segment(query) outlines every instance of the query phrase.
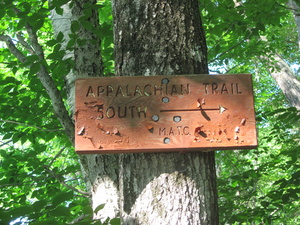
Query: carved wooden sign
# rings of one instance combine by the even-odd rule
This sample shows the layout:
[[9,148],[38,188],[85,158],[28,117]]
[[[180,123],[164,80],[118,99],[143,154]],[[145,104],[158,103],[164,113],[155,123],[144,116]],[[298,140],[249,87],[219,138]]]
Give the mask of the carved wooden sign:
[[239,74],[237,75],[191,75],[169,76],[124,77],[85,78],[76,80],[75,147],[77,153],[116,153],[141,152],[198,151],[252,148],[257,147],[257,138],[253,98],[252,79],[250,74]]

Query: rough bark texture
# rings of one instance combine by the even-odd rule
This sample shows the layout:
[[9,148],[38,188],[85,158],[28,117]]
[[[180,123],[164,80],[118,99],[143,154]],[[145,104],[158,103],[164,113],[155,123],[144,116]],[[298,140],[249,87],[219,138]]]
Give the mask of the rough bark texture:
[[[299,111],[300,109],[300,83],[299,79],[288,64],[286,62],[277,52],[274,56],[275,62],[275,64],[272,72],[270,73],[292,106],[296,107]],[[289,0],[287,3],[288,7],[291,9],[294,16],[295,22],[297,28],[298,34],[298,43],[300,49],[300,11],[299,13],[300,8],[299,4],[292,0]]]
[[[101,76],[103,73],[103,68],[100,47],[101,41],[99,35],[94,31],[99,31],[99,26],[98,13],[95,6],[97,1],[93,0],[81,0],[79,1],[75,1],[71,4],[69,3],[62,6],[63,11],[62,15],[57,14],[55,10],[51,10],[51,18],[55,36],[56,36],[61,32],[64,36],[61,49],[66,51],[65,52],[64,60],[71,58],[75,62],[74,69],[69,72],[65,78],[66,84],[66,88],[68,92],[68,103],[71,108],[71,113],[74,114],[75,92],[75,80],[79,78]],[[79,25],[76,31],[72,32],[71,27],[74,23],[80,24],[81,21],[85,21],[87,25],[91,29],[87,29]],[[71,36],[74,42],[74,45],[68,45],[69,41],[71,41]]]
[[[100,48],[100,37],[93,32],[99,30],[98,18],[98,14],[95,7],[96,1],[82,0],[78,0],[75,4],[71,5],[68,3],[62,6],[63,10],[63,15],[57,14],[55,10],[51,10],[51,18],[55,36],[56,36],[61,32],[64,36],[61,49],[65,50],[64,60],[70,58],[74,61],[75,65],[74,69],[69,72],[65,78],[66,82],[66,87],[68,91],[68,102],[72,113],[74,113],[75,95],[75,80],[80,77],[101,76],[102,74],[102,62]],[[118,184],[118,156],[113,155],[102,157],[103,163],[99,161],[97,155],[81,155],[80,159],[83,175],[85,177],[88,191],[93,192],[92,203],[94,209],[101,204],[106,203],[106,207],[99,212],[98,218],[104,220],[108,217],[113,218],[117,217],[119,212],[117,182]],[[72,21],[79,22],[80,20],[89,21],[94,28],[91,30],[87,30],[82,27],[74,33],[71,30]],[[74,35],[76,35],[78,42],[72,47],[67,48],[69,42]],[[84,8],[87,15],[82,12]],[[74,133],[73,131],[72,137],[74,137]]]
[[203,30],[200,28],[201,24],[198,2],[190,0],[186,1],[175,0],[173,1],[150,1],[139,0],[135,1],[115,1],[113,9],[114,10],[115,32],[115,48],[116,74],[133,76],[142,75],[158,75],[203,73],[207,73],[206,46]]
[[300,82],[297,77],[291,69],[289,65],[281,58],[279,54],[275,54],[274,59],[275,57],[275,65],[274,69],[271,73],[272,76],[286,97],[290,104],[300,110]]
[[[113,218],[121,215],[122,224],[218,224],[216,182],[214,159],[214,152],[204,153],[182,153],[98,155],[87,155],[81,157],[81,162],[87,181],[88,187],[92,193],[92,201],[94,210],[98,205],[105,203],[105,207],[94,218],[104,219],[108,217]],[[122,0],[114,2],[116,73],[120,75],[158,75],[207,73],[206,46],[197,0],[181,1],[177,0],[157,1]],[[76,66],[74,73],[66,76],[67,86],[71,91],[71,99],[73,93],[72,89],[73,81],[79,77],[101,75],[102,66],[95,66],[97,60],[101,64],[97,45],[88,45],[95,41],[83,46],[78,46],[73,55]],[[67,21],[80,20],[80,10],[87,1],[79,0],[70,13],[72,18],[68,17]],[[77,34],[81,38],[92,39],[97,37],[90,35],[81,28]],[[92,13],[91,22],[96,23],[97,15]]]
[[[188,153],[124,154],[111,156],[101,155],[88,157],[86,165],[89,172],[89,179],[92,185],[93,201],[94,207],[102,203],[107,203],[101,214],[113,216],[120,212],[123,224],[218,224],[216,183],[214,156],[214,152],[200,153]],[[144,1],[136,0],[113,1],[115,28],[115,45],[116,71],[117,75],[149,75],[207,73],[206,48],[204,33],[202,28],[197,0],[178,1],[174,0],[163,1],[159,0]]]
[[295,21],[298,33],[298,44],[300,49],[300,7],[299,3],[294,2],[296,1],[290,0],[288,2],[288,4],[287,2],[289,9],[290,7],[294,16]]

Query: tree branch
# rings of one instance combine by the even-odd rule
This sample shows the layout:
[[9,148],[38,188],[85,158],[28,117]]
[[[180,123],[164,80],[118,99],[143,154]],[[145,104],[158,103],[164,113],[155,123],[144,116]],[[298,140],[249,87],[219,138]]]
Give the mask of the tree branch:
[[81,221],[85,218],[91,216],[87,214],[84,214],[80,216],[71,221],[72,222],[66,223],[69,224],[75,224]]
[[288,4],[288,6],[283,5],[277,2],[276,1],[277,6],[278,4],[279,6],[292,11],[295,13],[299,13],[299,9],[292,7],[291,4]]
[[75,192],[79,193],[87,197],[91,197],[92,195],[92,194],[81,190],[71,186],[65,183],[65,181],[62,181],[57,174],[53,171],[47,166],[45,165],[44,167],[58,182],[62,185],[69,189],[74,191]]
[[6,35],[0,35],[0,41],[4,41],[6,44],[11,53],[22,63],[25,63],[26,61],[26,56],[18,49],[17,48],[13,42],[10,36]]
[[0,122],[10,123],[17,124],[23,126],[36,128],[37,129],[46,131],[51,132],[64,131],[61,129],[56,129],[50,130],[52,129],[47,129],[33,125],[28,124],[15,121],[8,120],[4,120],[0,119]]
[[209,50],[208,49],[208,53],[213,49],[222,41],[224,36],[225,36],[230,32],[231,28],[234,24],[236,22],[232,22],[231,24],[218,40],[216,42],[213,47]]
[[238,46],[243,42],[243,40],[241,41],[235,45],[231,47],[222,53],[220,54],[215,58],[209,61],[208,63],[210,63],[214,62],[220,58],[224,55],[228,53],[228,52],[232,50]]
[[26,50],[27,49],[31,54],[35,54],[35,53],[31,46],[26,42],[24,38],[19,31],[16,36],[17,36],[18,41],[23,45],[23,48],[24,46]]
[[[27,24],[26,29],[30,38],[30,41],[35,53],[39,58],[41,63],[40,66],[40,70],[37,75],[50,98],[54,109],[54,113],[62,125],[70,141],[74,146],[74,125],[72,120],[65,106],[59,91],[50,75],[49,74],[43,62],[45,62],[43,50],[41,46],[38,42],[38,37],[29,24]],[[27,61],[25,55],[16,47],[11,38],[7,35],[0,35],[0,41],[4,41],[12,54],[21,62],[24,63]]]
[[52,167],[51,166],[54,162],[62,153],[65,149],[65,147],[61,149],[55,156],[51,161],[48,167]]
[[[60,93],[55,84],[53,80],[49,74],[46,68],[43,64],[41,64],[40,69],[40,70],[37,74],[37,75],[47,92],[51,100],[54,111],[56,116],[59,120],[65,130],[67,135],[72,143],[73,145],[74,143],[74,125],[72,120],[67,110],[61,97]],[[27,22],[26,27],[26,29],[30,38],[30,41],[33,48],[35,52],[38,56],[39,57],[41,62],[45,62],[43,49],[42,48],[38,41],[38,38],[32,27]]]
[[34,32],[32,26],[27,23],[26,23],[25,27],[27,32],[29,36],[31,45],[34,50],[35,54],[39,56],[40,60],[44,60],[44,52],[42,46],[39,44],[38,39],[36,32]]
[[262,59],[269,63],[270,67],[269,71],[271,75],[274,79],[291,105],[295,107],[299,110],[300,110],[300,97],[299,99],[300,91],[300,82],[295,74],[291,69],[290,67],[281,56],[277,53],[274,54],[275,61],[275,65],[272,65],[269,58],[266,56],[261,56],[261,60]]
[[235,69],[241,65],[243,64],[241,63],[238,64],[226,70],[225,73],[226,74],[231,73],[229,72]]
[[0,147],[2,147],[6,145],[11,142],[13,141],[11,140],[8,141],[3,143],[1,143]]

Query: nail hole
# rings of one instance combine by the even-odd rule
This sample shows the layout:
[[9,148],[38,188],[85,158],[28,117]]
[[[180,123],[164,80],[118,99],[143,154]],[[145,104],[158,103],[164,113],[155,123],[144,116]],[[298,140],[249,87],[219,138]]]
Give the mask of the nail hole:
[[152,118],[152,120],[156,122],[159,121],[159,116],[157,115],[153,115]]
[[162,84],[168,84],[169,83],[169,79],[167,78],[163,78],[161,81]]
[[166,139],[165,137],[163,141],[164,143],[165,144],[171,143],[170,142],[170,138],[166,137]]
[[173,119],[174,122],[180,122],[181,121],[181,117],[179,116],[174,116]]
[[162,100],[162,102],[167,103],[169,102],[169,98],[167,97],[163,97]]

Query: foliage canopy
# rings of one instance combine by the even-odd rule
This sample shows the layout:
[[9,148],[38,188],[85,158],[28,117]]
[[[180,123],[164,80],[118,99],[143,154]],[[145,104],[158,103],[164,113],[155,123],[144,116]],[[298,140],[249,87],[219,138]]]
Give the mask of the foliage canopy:
[[[74,66],[72,59],[63,57],[70,51],[83,40],[78,40],[76,35],[81,25],[86,29],[93,29],[85,17],[78,21],[73,22],[70,28],[72,32],[66,49],[61,48],[64,37],[62,33],[55,35],[50,18],[51,9],[61,16],[64,12],[62,6],[69,1],[63,0],[41,1],[33,0],[27,1],[21,0],[17,1],[3,0],[0,4],[0,44],[0,119],[1,123],[0,138],[0,224],[8,224],[12,221],[17,224],[63,224],[72,222],[101,224],[91,219],[92,211],[89,202],[90,194],[84,191],[85,184],[80,172],[80,163],[51,105],[51,101],[37,74],[44,69],[51,77],[65,101],[66,91],[64,78]],[[299,73],[299,49],[296,26],[294,22],[293,11],[287,4],[287,0],[245,0],[241,1],[225,0],[200,0],[200,4],[209,52],[209,65],[212,73],[252,73],[254,77],[255,98],[259,131],[259,148],[255,150],[221,151],[217,153],[217,163],[220,216],[222,224],[272,223],[277,224],[300,224],[299,204],[300,188],[299,137],[299,110],[290,106],[270,75],[276,65],[265,61],[264,57],[272,59],[275,53],[279,53],[293,69],[295,73]],[[96,3],[100,18],[100,29],[94,32],[102,38],[101,48],[105,75],[113,74],[113,43],[111,5],[109,0],[101,0]],[[112,219],[108,224],[119,224],[119,219]],[[36,41],[32,40],[32,33],[37,35]],[[16,55],[12,54],[13,49],[18,50]],[[81,217],[82,221],[77,222],[76,218]],[[99,211],[104,206],[100,206],[95,210]],[[87,15],[90,6],[85,9]],[[299,7],[300,2],[295,0]]]

